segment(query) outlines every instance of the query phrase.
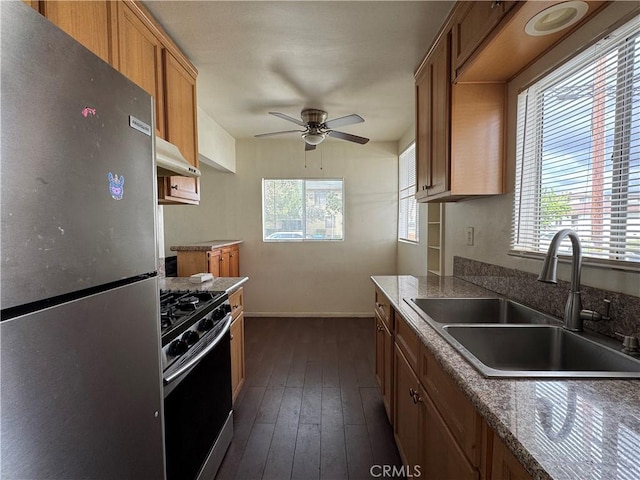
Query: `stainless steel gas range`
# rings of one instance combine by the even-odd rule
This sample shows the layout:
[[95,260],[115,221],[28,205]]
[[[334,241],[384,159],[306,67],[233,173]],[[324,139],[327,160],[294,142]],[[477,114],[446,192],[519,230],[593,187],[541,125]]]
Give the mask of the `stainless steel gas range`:
[[228,447],[233,433],[230,350],[230,339],[231,309],[226,292],[194,291],[161,291],[161,326],[166,460],[167,480],[194,480],[213,479]]

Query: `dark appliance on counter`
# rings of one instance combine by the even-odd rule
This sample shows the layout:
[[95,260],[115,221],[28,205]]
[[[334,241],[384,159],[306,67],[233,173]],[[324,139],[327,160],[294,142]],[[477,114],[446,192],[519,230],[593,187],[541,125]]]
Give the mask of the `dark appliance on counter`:
[[223,292],[195,291],[160,291],[162,338],[162,357],[164,386],[167,480],[210,480],[214,478],[233,435],[230,340],[231,309],[227,294]]
[[1,146],[1,267],[0,378],[0,477],[10,479],[63,478],[164,479],[163,396],[160,350],[159,293],[156,272],[156,214],[153,98],[22,2],[0,2]]

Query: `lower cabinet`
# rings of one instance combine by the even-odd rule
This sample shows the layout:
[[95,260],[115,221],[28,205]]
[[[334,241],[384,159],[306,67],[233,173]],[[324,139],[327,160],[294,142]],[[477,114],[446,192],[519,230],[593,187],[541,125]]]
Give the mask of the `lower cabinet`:
[[394,437],[406,471],[420,478],[444,480],[530,480],[531,476],[499,438],[493,432],[455,381],[440,365],[429,349],[422,343],[413,329],[398,313],[392,310],[391,314],[395,328],[390,332],[376,309],[375,322],[376,354],[375,371],[381,391],[385,408],[393,425]]
[[419,403],[420,384],[416,376],[398,345],[395,345],[395,361],[394,378],[395,382],[394,395],[394,413],[393,424],[396,443],[403,462],[409,471],[414,471],[416,466],[422,466],[422,452],[424,444],[420,434],[421,430],[420,426],[423,406]]
[[187,277],[197,273],[202,273],[206,272],[210,273],[215,277],[236,277],[240,276],[239,266],[240,264],[239,245],[235,244],[234,245],[206,250],[177,250],[178,273],[178,277]]
[[420,419],[422,451],[421,461],[423,478],[449,480],[476,480],[480,478],[479,471],[473,467],[466,457],[430,398],[422,387],[420,386],[419,399],[421,419]]
[[376,328],[375,333],[376,337],[375,342],[376,347],[375,351],[376,355],[375,372],[376,378],[382,394],[384,405],[389,421],[392,422],[393,380],[393,347],[394,349],[393,337],[387,328],[385,322],[380,318],[377,312],[375,314]]
[[234,404],[244,383],[245,377],[244,335],[243,291],[244,289],[240,288],[229,296],[229,300],[232,308],[231,312],[233,318],[230,330],[231,338],[231,359],[232,395]]

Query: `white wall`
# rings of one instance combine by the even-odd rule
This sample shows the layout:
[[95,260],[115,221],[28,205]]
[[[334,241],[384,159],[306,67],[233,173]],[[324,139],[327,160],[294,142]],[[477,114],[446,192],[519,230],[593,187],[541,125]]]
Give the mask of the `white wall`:
[[[533,273],[539,272],[542,260],[532,260],[508,255],[512,216],[513,196],[513,183],[515,164],[515,113],[516,97],[519,90],[574,52],[579,50],[601,32],[613,25],[633,8],[637,6],[637,2],[614,2],[602,12],[511,82],[509,86],[509,104],[507,176],[509,190],[508,194],[491,198],[468,201],[446,205],[446,251],[447,271],[451,273],[453,256],[460,256]],[[585,265],[582,274],[582,283],[594,287],[640,296],[640,280],[637,273],[621,272],[606,268]],[[565,280],[570,280],[570,265],[559,265],[558,278]],[[474,227],[475,239],[474,246],[466,246],[466,226]]]
[[[236,175],[229,174],[204,166],[201,181],[202,198],[199,206],[164,206],[165,245],[166,255],[171,245],[219,239],[241,239],[241,275],[251,279],[245,286],[245,308],[248,315],[371,315],[373,288],[370,275],[396,274],[397,184],[397,143],[371,143],[363,146],[335,140],[325,141],[317,150],[306,155],[306,169],[304,146],[300,140],[286,141],[270,139],[236,141]],[[261,178],[345,178],[345,240],[340,242],[263,243],[261,233]]]
[[219,169],[226,172],[235,172],[236,168],[236,160],[235,139],[204,111],[199,107],[197,108],[198,118],[198,150],[200,163]]

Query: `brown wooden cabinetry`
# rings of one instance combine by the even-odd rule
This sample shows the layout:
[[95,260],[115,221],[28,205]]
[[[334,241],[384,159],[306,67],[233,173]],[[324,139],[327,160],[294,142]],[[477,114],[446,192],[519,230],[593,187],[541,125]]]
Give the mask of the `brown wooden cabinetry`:
[[244,383],[245,377],[244,336],[243,292],[243,288],[239,288],[228,297],[232,308],[231,312],[233,318],[231,326],[231,362],[232,384],[232,396],[234,403]]
[[445,32],[440,38],[416,75],[416,99],[417,109],[416,113],[417,189],[416,197],[420,202],[445,193],[450,189],[450,165],[449,161],[450,135],[450,105],[451,101],[450,64],[450,32]]
[[[414,329],[393,307],[382,291],[375,287],[375,307],[376,353],[375,370],[385,406],[390,412],[397,446],[407,471],[417,473],[415,466],[419,467],[420,478],[434,478],[446,480],[530,480],[530,476],[510,451],[494,434],[465,394],[439,363],[431,352],[420,340]],[[388,406],[387,387],[389,380],[392,386],[391,407]],[[388,318],[394,329],[387,330]]]
[[420,433],[421,406],[418,399],[420,387],[418,379],[402,351],[396,343],[394,361],[394,415],[393,420],[394,434],[398,448],[404,464],[410,469],[417,465],[422,465],[422,454],[423,440]]
[[386,325],[386,323],[380,316],[378,312],[375,312],[376,329],[375,332],[376,337],[375,344],[376,345],[375,352],[376,357],[375,368],[375,373],[381,392],[385,409],[390,422],[393,422],[393,412],[392,408],[393,396],[393,358],[394,354],[393,349],[394,348],[393,337]]
[[163,46],[161,40],[148,23],[144,22],[145,18],[137,5],[130,2],[117,2],[118,18],[118,27],[117,44],[118,58],[114,65],[123,74],[155,98],[156,134],[165,139],[165,127],[164,90],[162,68],[162,56]]
[[[196,79],[189,70],[182,65],[169,51],[165,50],[163,61],[164,71],[166,116],[165,131],[165,139],[177,146],[180,151],[187,161],[198,168],[197,117]],[[200,178],[173,176],[163,178],[158,184],[158,197],[161,203],[199,203],[200,195]]]
[[[215,247],[199,250],[177,250],[178,277],[186,277],[198,273],[209,272],[215,277],[236,277],[240,276],[239,266],[240,264],[239,244],[234,244],[217,248]],[[180,247],[174,247],[175,250]]]
[[[187,161],[198,168],[197,113],[196,86],[197,71],[140,2],[131,0],[58,1],[44,0],[27,2],[58,26],[153,96],[155,103],[155,123],[156,135],[176,145]],[[200,183],[198,178],[175,176],[158,178],[158,198],[160,204],[198,204],[200,196]]]
[[453,47],[452,54],[454,77],[455,78],[459,69],[500,21],[506,13],[516,2],[495,0],[491,1],[476,2],[472,1],[459,2],[456,7],[457,12],[453,22]]
[[[113,29],[114,29],[115,3],[106,0],[102,1],[44,1],[39,3],[40,11],[45,17],[106,62],[113,64],[114,60]],[[29,3],[37,9],[36,2]]]

